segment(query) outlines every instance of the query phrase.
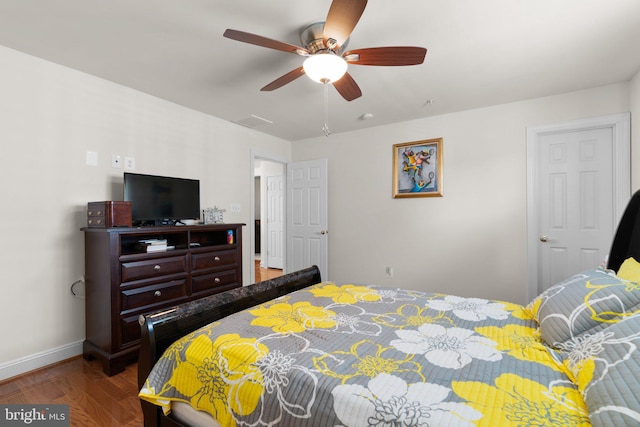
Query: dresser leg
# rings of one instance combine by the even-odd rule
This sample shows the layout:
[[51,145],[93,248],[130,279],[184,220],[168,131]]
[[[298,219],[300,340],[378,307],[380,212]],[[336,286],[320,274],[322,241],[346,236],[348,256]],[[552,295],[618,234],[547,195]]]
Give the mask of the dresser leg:
[[128,362],[137,359],[138,351],[137,347],[129,349],[127,351],[111,354],[106,352],[89,341],[84,341],[83,346],[83,358],[89,361],[97,359],[101,362],[104,373],[109,376],[112,376],[124,371]]

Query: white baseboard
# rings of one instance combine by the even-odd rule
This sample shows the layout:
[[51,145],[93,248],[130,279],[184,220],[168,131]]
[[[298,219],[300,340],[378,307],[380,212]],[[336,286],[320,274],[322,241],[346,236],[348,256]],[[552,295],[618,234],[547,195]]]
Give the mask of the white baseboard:
[[82,341],[78,341],[63,346],[4,363],[0,364],[0,381],[35,370],[82,354]]

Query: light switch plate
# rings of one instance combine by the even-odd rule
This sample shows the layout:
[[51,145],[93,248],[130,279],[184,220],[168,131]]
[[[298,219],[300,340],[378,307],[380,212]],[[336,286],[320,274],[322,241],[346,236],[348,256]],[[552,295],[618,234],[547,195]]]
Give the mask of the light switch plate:
[[125,159],[124,166],[125,170],[134,170],[135,168],[135,158],[126,156]]
[[97,166],[98,164],[98,153],[93,151],[87,151],[86,154],[86,164],[92,166]]

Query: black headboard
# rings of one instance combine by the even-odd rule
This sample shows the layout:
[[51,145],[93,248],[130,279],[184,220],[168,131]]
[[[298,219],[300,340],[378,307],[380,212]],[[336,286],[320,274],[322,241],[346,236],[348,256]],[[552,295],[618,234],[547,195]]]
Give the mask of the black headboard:
[[607,268],[617,271],[625,259],[632,257],[640,262],[640,191],[637,191],[632,197],[627,206],[618,226],[612,245],[608,261]]

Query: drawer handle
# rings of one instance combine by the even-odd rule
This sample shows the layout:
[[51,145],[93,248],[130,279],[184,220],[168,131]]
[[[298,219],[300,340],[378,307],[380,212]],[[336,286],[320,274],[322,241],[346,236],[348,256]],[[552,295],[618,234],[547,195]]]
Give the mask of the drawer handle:
[[222,280],[218,277],[217,276],[214,280],[215,283],[220,283],[221,281]]
[[162,295],[161,291],[158,290],[154,292],[154,296],[156,297],[160,297]]
[[214,262],[219,262],[220,260],[221,259],[217,256],[214,257]]
[[160,265],[156,265],[153,267],[154,271],[159,272],[161,270],[161,266]]

